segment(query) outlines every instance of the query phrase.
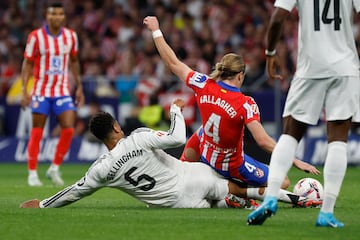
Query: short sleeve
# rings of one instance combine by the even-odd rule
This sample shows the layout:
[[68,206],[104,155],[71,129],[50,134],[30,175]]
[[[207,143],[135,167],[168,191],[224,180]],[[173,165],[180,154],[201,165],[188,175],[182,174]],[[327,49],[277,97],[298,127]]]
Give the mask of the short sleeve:
[[274,4],[275,7],[282,8],[290,12],[294,7],[296,3],[296,0],[276,0]]
[[244,110],[245,108],[246,115],[244,119],[244,121],[245,125],[255,120],[260,121],[260,114],[258,106],[252,97],[247,97],[247,99],[243,105]]

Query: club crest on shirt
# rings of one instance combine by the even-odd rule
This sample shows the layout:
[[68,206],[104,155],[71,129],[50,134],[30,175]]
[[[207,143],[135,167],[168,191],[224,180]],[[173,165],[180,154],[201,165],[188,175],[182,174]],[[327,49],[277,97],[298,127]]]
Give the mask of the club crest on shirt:
[[163,132],[157,131],[156,134],[157,136],[161,137],[165,135],[165,133]]
[[39,102],[37,101],[33,101],[32,104],[32,108],[36,109],[37,108],[39,107]]
[[63,54],[69,54],[70,52],[70,46],[68,45],[64,45],[63,44],[62,49]]
[[258,168],[256,168],[254,175],[259,178],[262,178],[264,175],[264,171],[262,169]]

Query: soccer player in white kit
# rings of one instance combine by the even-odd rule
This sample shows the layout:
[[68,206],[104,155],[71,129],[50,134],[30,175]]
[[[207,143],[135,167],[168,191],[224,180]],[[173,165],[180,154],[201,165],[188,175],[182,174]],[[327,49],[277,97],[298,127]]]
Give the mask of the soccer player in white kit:
[[183,162],[166,153],[162,149],[176,147],[185,143],[186,139],[185,122],[181,111],[185,102],[177,98],[172,105],[170,109],[171,126],[168,132],[156,131],[146,128],[137,129],[129,136],[125,137],[118,122],[108,113],[100,112],[91,119],[89,126],[91,132],[106,145],[109,151],[97,159],[88,170],[84,177],[77,182],[54,195],[41,201],[36,199],[25,202],[19,207],[28,208],[52,208],[65,206],[93,193],[103,187],[112,187],[123,191],[145,203],[149,206],[157,206],[175,208],[208,208],[214,206],[227,206],[224,200],[229,192],[239,195],[240,187],[235,184],[224,179],[208,166],[200,162],[194,163]]
[[288,93],[283,115],[283,132],[272,154],[269,168],[268,187],[266,197],[260,207],[248,215],[247,223],[251,225],[261,225],[270,216],[276,213],[277,209],[278,194],[280,185],[291,166],[298,143],[306,131],[308,125],[316,124],[323,108],[326,114],[328,146],[324,169],[324,196],[323,203],[316,221],[315,226],[332,227],[341,227],[345,225],[334,217],[334,206],[342,184],[347,165],[347,140],[352,118],[359,109],[359,60],[352,30],[352,23],[353,7],[356,12],[360,12],[360,0],[276,0],[275,7],[270,23],[267,35],[267,72],[270,79],[282,79],[281,75],[276,74],[277,61],[275,48],[277,42],[280,37],[283,23],[292,9],[296,6],[298,10],[299,20],[298,49],[297,68]]

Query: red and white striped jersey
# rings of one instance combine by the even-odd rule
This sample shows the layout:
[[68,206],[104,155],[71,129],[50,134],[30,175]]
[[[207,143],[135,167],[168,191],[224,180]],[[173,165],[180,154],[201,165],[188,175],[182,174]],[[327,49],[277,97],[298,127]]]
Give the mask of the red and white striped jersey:
[[204,131],[204,136],[200,145],[200,151],[202,159],[205,160],[213,167],[226,177],[232,177],[242,179],[238,171],[239,167],[243,162],[243,138],[245,125],[254,120],[260,121],[260,116],[257,104],[252,98],[241,93],[239,89],[221,82],[217,82],[206,75],[198,72],[191,72],[187,78],[187,85],[194,90],[196,99],[202,120],[202,124]]
[[32,91],[32,95],[51,97],[70,96],[70,85],[68,72],[69,68],[70,55],[75,56],[78,52],[78,39],[77,35],[73,30],[66,28],[62,28],[60,32],[57,36],[52,36],[49,31],[47,25],[31,32],[28,37],[26,47],[24,54],[24,58],[34,63],[34,86]]

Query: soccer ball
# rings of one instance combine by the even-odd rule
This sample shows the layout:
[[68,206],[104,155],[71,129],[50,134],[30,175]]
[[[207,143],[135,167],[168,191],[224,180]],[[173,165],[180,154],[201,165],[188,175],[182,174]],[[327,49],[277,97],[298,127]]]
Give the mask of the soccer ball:
[[313,178],[303,178],[298,181],[294,187],[294,191],[293,189],[294,194],[311,199],[316,200],[322,200],[323,196],[323,187],[321,183],[317,180]]

